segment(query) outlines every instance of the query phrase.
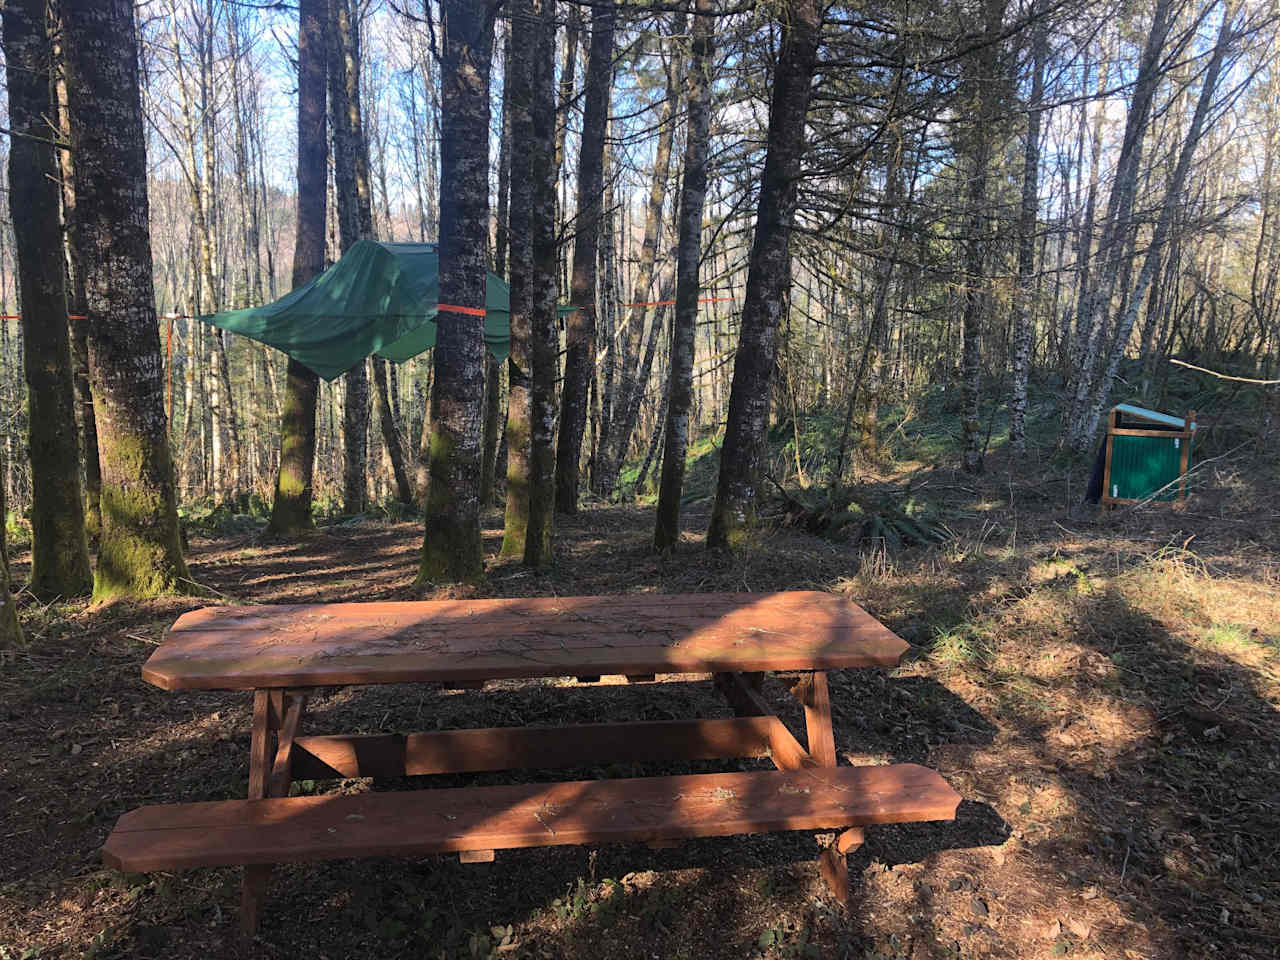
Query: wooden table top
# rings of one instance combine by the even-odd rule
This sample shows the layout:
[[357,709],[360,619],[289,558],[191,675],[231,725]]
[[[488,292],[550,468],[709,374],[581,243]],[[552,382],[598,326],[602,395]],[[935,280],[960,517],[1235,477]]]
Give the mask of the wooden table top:
[[616,596],[209,607],[182,615],[144,666],[143,679],[163,689],[242,689],[435,681],[465,683],[494,679],[631,674],[892,667],[909,646],[859,607],[840,596],[819,592],[796,591],[764,594],[633,594]]

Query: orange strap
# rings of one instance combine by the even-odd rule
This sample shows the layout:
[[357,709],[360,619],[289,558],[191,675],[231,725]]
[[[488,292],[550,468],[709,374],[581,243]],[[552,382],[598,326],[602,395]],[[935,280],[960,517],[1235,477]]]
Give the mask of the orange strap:
[[486,310],[482,308],[475,308],[443,303],[437,305],[438,312],[444,312],[472,316],[482,317],[486,316]]
[[[668,306],[673,305],[677,302],[673,299],[669,300],[646,302],[639,302],[624,304],[623,307],[637,307],[635,306],[647,307]],[[699,298],[698,303],[711,303],[732,301],[736,298],[730,297],[712,297],[710,298]]]

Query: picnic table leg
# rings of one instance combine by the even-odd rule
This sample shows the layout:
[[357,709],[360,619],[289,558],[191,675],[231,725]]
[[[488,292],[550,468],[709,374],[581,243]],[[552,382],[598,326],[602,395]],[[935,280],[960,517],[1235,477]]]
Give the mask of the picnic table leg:
[[826,672],[814,672],[804,675],[791,689],[791,694],[803,705],[806,724],[808,752],[821,766],[832,767],[837,765],[828,681]]
[[[808,752],[820,766],[833,767],[837,765],[828,678],[826,672],[816,671],[804,676],[791,688],[791,692],[804,708],[807,734]],[[864,839],[863,831],[859,828],[851,828],[838,835],[833,843],[820,852],[818,864],[821,875],[835,898],[847,905],[850,897],[847,854],[862,844]]]
[[[286,696],[282,689],[255,690],[253,707],[248,798],[252,800],[287,795],[290,786],[293,744],[305,705],[305,697],[297,695]],[[252,937],[258,929],[266,893],[273,867],[269,865],[245,866],[242,882],[241,924],[244,935]]]

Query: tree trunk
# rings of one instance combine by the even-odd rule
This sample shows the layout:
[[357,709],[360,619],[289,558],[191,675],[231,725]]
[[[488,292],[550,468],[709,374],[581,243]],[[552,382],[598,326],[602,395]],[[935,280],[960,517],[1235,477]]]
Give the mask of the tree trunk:
[[967,136],[961,151],[969,156],[966,213],[962,337],[962,427],[964,442],[962,465],[965,472],[979,474],[984,468],[984,442],[980,422],[982,338],[985,306],[989,300],[988,280],[985,275],[987,248],[990,242],[988,199],[988,184],[999,110],[999,41],[1007,0],[986,0],[984,5],[986,37],[970,61],[973,103],[970,109],[971,123],[961,129]]
[[481,509],[487,509],[493,502],[494,471],[496,463],[500,413],[501,409],[501,390],[499,364],[486,348],[485,355],[484,399],[484,415],[482,435],[482,460],[480,490]]
[[617,241],[614,181],[614,155],[606,150],[604,174],[604,199],[598,248],[598,273],[601,277],[599,302],[602,309],[600,315],[603,365],[593,364],[592,391],[594,395],[593,419],[593,439],[590,448],[590,483],[593,491],[602,496],[602,466],[607,457],[606,451],[610,444],[613,422],[617,366],[618,286],[615,254]]
[[448,308],[449,304],[467,311],[483,310],[485,301],[489,219],[489,79],[493,24],[491,8],[463,0],[443,0],[443,50],[441,59],[440,302],[431,407],[432,427],[423,550],[418,582],[475,582],[483,577],[483,555],[479,521],[484,365],[483,317]]
[[[603,461],[600,468],[599,493],[606,497],[612,494],[633,433],[652,358],[645,364],[641,364],[640,356],[648,301],[652,294],[654,268],[670,169],[670,159],[676,124],[674,118],[679,103],[680,57],[673,51],[667,59],[667,79],[666,94],[660,120],[642,241],[626,331],[621,341],[620,381],[615,405],[617,413],[610,444],[599,454]],[[682,36],[685,28],[684,13],[676,13],[672,25],[671,36]],[[643,375],[638,375],[637,364],[643,366]],[[655,330],[661,327],[655,320]]]
[[28,449],[32,480],[31,516],[33,539],[29,590],[42,601],[89,594],[94,584],[88,549],[80,472],[62,240],[59,217],[58,170],[51,141],[57,132],[48,119],[56,115],[51,98],[52,48],[45,0],[10,0],[3,9],[3,33],[11,135],[9,159],[9,194],[22,318],[24,366],[29,398]]
[[894,275],[895,251],[899,229],[891,221],[902,214],[899,209],[901,197],[901,133],[895,130],[885,167],[885,190],[882,216],[885,222],[880,231],[876,247],[883,253],[875,262],[871,319],[856,373],[847,391],[848,395],[835,466],[830,481],[833,498],[836,489],[843,481],[857,404],[864,380],[869,370],[874,369],[887,326],[889,295]]
[[[352,121],[358,114],[359,86],[349,87],[350,75],[347,48],[352,29],[346,0],[329,0],[326,61],[335,189],[341,253],[345,254],[365,233],[361,228],[361,216],[357,190],[357,146]],[[369,383],[366,362],[362,360],[344,374],[343,443],[343,514],[362,514],[365,508],[368,468]],[[351,94],[358,98],[353,104]]]
[[532,70],[530,177],[533,184],[531,226],[532,267],[533,279],[530,308],[530,421],[529,522],[525,545],[524,563],[532,568],[543,568],[551,562],[555,488],[556,453],[554,443],[559,344],[559,322],[557,308],[559,243],[557,239],[556,200],[558,169],[555,160],[555,141],[558,124],[554,85],[556,16],[556,0],[540,0],[540,26]]
[[[328,149],[325,133],[325,101],[327,0],[299,0],[297,198],[297,214],[292,283],[295,288],[307,283],[324,269],[327,162]],[[280,460],[271,517],[266,534],[279,537],[299,535],[313,529],[312,503],[315,454],[318,377],[308,368],[290,357],[288,364],[282,408]]]
[[23,637],[17,614],[17,606],[16,599],[11,591],[6,538],[6,526],[7,510],[6,495],[7,465],[2,444],[0,444],[0,650],[13,649],[23,644]]
[[579,465],[588,409],[588,392],[595,361],[597,256],[603,191],[603,149],[611,95],[612,62],[616,16],[612,3],[593,8],[591,34],[585,85],[583,123],[579,157],[571,301],[578,309],[566,319],[566,349],[555,472],[555,510],[560,513],[574,515],[578,509]]
[[[532,41],[509,45],[504,82],[504,125],[508,136],[520,142],[520,150],[507,152],[510,165],[509,225],[506,235],[510,288],[510,353],[508,358],[507,461],[504,531],[501,555],[524,558],[529,514],[531,455],[530,387],[531,383],[532,226],[534,195],[532,163],[533,143],[533,61],[541,49],[540,39],[532,37]],[[514,0],[508,32],[529,30],[535,16],[533,0]]]
[[1229,1],[1224,10],[1219,32],[1200,90],[1190,128],[1182,145],[1174,172],[1160,209],[1159,218],[1147,249],[1136,286],[1119,321],[1110,355],[1105,368],[1095,387],[1079,431],[1080,440],[1090,441],[1096,432],[1121,360],[1125,354],[1141,302],[1160,268],[1163,249],[1179,206],[1184,202],[1183,191],[1187,175],[1198,144],[1204,131],[1204,124],[1213,102],[1226,53],[1236,38],[1233,27],[1238,2]]
[[[73,240],[72,223],[75,217],[75,195],[73,162],[70,150],[57,150],[62,191],[62,226],[67,272],[67,307],[70,317],[72,370],[83,471],[86,532],[91,543],[96,544],[101,531],[101,515],[99,505],[101,478],[98,455],[97,433],[89,376],[87,310],[85,299],[83,258]],[[70,139],[66,104],[65,57],[60,44],[55,44],[55,52],[59,65],[55,89],[59,137],[65,141]],[[60,22],[57,31],[61,35]]]
[[1092,441],[1092,436],[1084,433],[1088,400],[1094,383],[1097,363],[1105,333],[1105,323],[1133,232],[1133,207],[1135,202],[1142,147],[1157,87],[1161,78],[1160,61],[1170,30],[1173,0],[1157,0],[1150,29],[1138,67],[1128,111],[1121,150],[1115,170],[1101,237],[1097,252],[1103,259],[1098,278],[1085,301],[1077,335],[1081,345],[1074,389],[1064,424],[1064,436],[1069,446],[1081,453]]
[[[403,450],[391,405],[387,361],[375,356],[371,358],[373,366],[373,376],[375,387],[375,407],[388,455],[391,462],[397,498],[402,503],[410,507],[413,503],[413,494],[404,459]],[[395,443],[385,442],[388,435],[395,438]]]
[[1010,442],[1016,452],[1025,454],[1027,391],[1034,331],[1032,303],[1035,285],[1034,268],[1039,186],[1041,103],[1043,96],[1047,46],[1043,25],[1033,26],[1032,49],[1032,80],[1024,155],[1017,263],[1017,279],[1013,320],[1014,336]]
[[659,551],[671,551],[680,540],[680,509],[687,454],[695,340],[698,311],[702,221],[706,190],[710,121],[711,71],[714,57],[711,16],[712,0],[697,0],[691,43],[691,61],[685,78],[688,119],[677,247],[677,282],[667,390],[668,397],[664,449],[653,547]]
[[767,422],[770,382],[775,361],[776,335],[790,283],[789,246],[805,143],[805,122],[816,64],[821,14],[816,0],[788,0],[783,15],[780,44],[771,97],[766,159],[761,184],[730,397],[728,417],[719,470],[715,503],[708,535],[709,548],[733,547],[754,519],[757,477],[762,439]]
[[103,532],[95,582],[95,596],[150,595],[186,589],[190,583],[180,547],[173,475],[163,398],[163,365],[157,329],[150,240],[147,174],[133,4],[128,0],[64,0],[71,144],[75,159],[77,245],[84,256],[91,381],[98,427],[102,481]]
[[496,209],[495,244],[493,271],[509,280],[508,264],[509,252],[509,210],[511,186],[512,154],[512,131],[511,94],[513,90],[510,73],[514,56],[513,43],[513,22],[509,19],[503,30],[503,59],[504,81],[501,120],[502,125],[499,143],[498,175]]

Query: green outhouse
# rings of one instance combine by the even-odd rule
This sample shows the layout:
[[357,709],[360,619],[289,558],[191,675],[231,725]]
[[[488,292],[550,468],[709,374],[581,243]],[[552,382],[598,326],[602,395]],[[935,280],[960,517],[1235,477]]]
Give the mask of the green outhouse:
[[1109,416],[1105,446],[1101,502],[1105,507],[1147,500],[1169,503],[1181,503],[1187,496],[1186,474],[1190,465],[1196,423],[1194,411],[1181,418],[1127,404],[1120,404],[1113,408]]

